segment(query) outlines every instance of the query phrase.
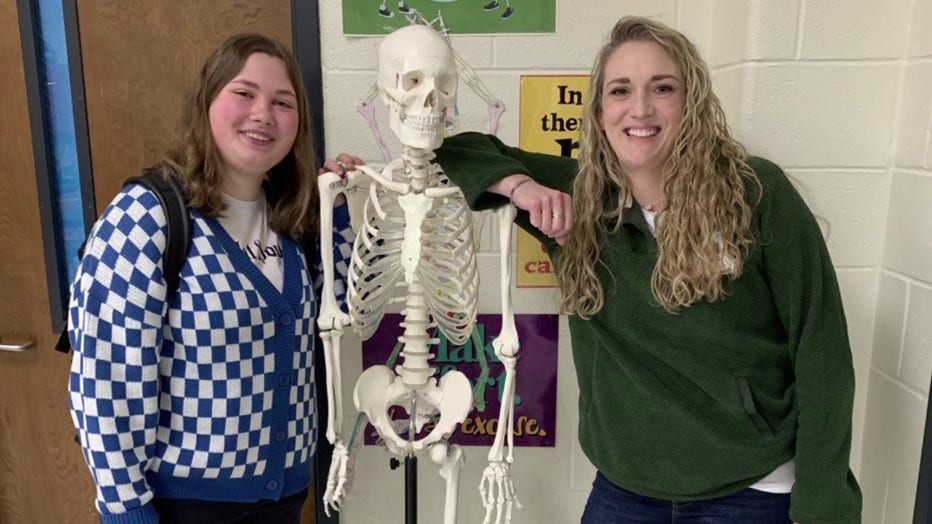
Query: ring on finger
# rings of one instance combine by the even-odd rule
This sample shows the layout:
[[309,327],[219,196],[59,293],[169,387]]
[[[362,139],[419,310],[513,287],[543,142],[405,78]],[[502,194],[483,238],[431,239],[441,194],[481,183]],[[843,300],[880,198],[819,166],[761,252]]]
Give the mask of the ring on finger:
[[552,218],[556,219],[560,219],[562,216],[563,215],[557,212],[553,212],[552,214]]
[[337,160],[336,163],[342,170],[346,171],[348,168],[346,164],[342,161],[341,160]]

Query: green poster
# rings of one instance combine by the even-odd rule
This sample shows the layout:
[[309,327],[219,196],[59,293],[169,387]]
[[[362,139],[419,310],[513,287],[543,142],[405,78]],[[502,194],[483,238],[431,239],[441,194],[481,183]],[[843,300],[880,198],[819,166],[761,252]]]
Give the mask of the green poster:
[[342,0],[343,14],[343,33],[350,35],[382,35],[408,24],[407,17],[419,13],[428,20],[433,20],[440,14],[451,34],[528,33],[555,33],[555,0]]

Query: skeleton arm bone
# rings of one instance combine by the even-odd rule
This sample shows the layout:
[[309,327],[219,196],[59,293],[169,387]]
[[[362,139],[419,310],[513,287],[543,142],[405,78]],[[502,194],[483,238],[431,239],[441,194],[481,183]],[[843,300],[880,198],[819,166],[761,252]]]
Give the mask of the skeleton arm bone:
[[[342,413],[340,356],[340,340],[343,328],[349,324],[349,317],[341,311],[337,303],[334,288],[333,238],[329,235],[322,233],[320,243],[321,264],[324,278],[319,316],[317,322],[324,348],[328,405],[328,422],[325,436],[332,445],[341,437]],[[319,176],[318,181],[321,202],[320,211],[321,231],[332,231],[333,215],[332,203],[338,194],[344,192],[349,182],[334,173],[328,172]]]
[[[324,278],[318,322],[319,334],[322,340],[325,360],[328,415],[326,437],[334,447],[331,466],[327,481],[327,488],[323,500],[325,511],[329,516],[330,509],[339,509],[344,491],[345,480],[340,479],[352,474],[351,458],[346,451],[346,447],[342,440],[342,391],[340,361],[340,348],[343,328],[349,324],[349,317],[341,311],[337,303],[334,288],[333,240],[331,235],[321,234],[321,264]],[[344,192],[350,181],[330,171],[319,175],[318,182],[321,204],[320,216],[321,232],[332,231],[333,215],[332,204],[337,195]]]
[[[512,387],[510,398],[503,397],[502,402],[503,411],[508,405],[513,406],[513,384],[516,355],[520,347],[515,323],[511,290],[512,275],[511,254],[511,238],[512,226],[516,211],[514,206],[506,205],[495,210],[499,224],[501,256],[501,276],[502,326],[500,334],[493,343],[493,348],[498,358],[502,360],[506,367],[506,386],[509,374],[511,375]],[[500,447],[502,443],[503,431],[498,431],[493,449],[489,453],[492,461],[492,453],[497,451],[497,460],[501,460],[501,454]],[[510,437],[513,428],[509,426],[507,431]],[[500,424],[505,418],[500,418]]]
[[428,188],[424,190],[425,195],[431,198],[438,198],[455,194],[461,191],[458,187],[449,187],[447,188]]
[[[506,374],[495,440],[488,454],[489,464],[483,473],[480,485],[480,492],[486,511],[484,523],[490,524],[494,510],[496,524],[510,523],[513,506],[521,508],[509,471],[513,458],[513,433],[516,355],[520,346],[515,325],[511,291],[511,235],[512,225],[516,212],[514,206],[508,205],[496,210],[500,231],[501,263],[502,331],[493,343],[495,354],[505,364]],[[507,438],[508,456],[504,456],[504,447]]]

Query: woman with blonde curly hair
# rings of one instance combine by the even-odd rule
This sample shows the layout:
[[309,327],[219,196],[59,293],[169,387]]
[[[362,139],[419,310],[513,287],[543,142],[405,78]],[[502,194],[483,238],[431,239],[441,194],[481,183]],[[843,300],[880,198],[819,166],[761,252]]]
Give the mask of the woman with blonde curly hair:
[[448,138],[436,156],[449,177],[461,187],[473,208],[490,208],[510,202],[519,208],[518,224],[543,241],[556,264],[564,314],[568,314],[579,387],[579,441],[598,472],[581,522],[588,524],[641,523],[715,524],[860,523],[861,494],[849,467],[854,376],[844,314],[833,266],[815,219],[779,166],[751,155],[730,135],[706,65],[693,45],[683,34],[655,21],[630,16],[619,21],[597,57],[580,142],[580,160],[526,152],[486,135],[468,133]]

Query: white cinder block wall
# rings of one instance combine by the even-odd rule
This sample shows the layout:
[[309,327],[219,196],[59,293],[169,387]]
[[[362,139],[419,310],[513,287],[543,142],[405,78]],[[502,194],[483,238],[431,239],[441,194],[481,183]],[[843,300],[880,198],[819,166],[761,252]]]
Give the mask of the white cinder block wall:
[[899,25],[894,44],[884,48],[897,66],[894,76],[896,99],[893,141],[889,145],[890,198],[884,233],[884,246],[881,264],[864,428],[861,474],[865,500],[864,522],[892,524],[912,522],[932,363],[932,234],[932,57],[932,0],[914,0],[897,7],[909,17]]
[[[715,85],[734,131],[753,153],[775,160],[792,175],[815,213],[822,219],[845,301],[857,378],[852,464],[865,491],[864,523],[906,524],[911,520],[932,362],[932,210],[932,36],[932,0],[557,0],[557,34],[525,36],[454,36],[453,45],[507,107],[498,135],[508,143],[517,143],[518,80],[521,74],[588,74],[596,51],[616,19],[629,13],[654,17],[685,32],[699,47],[712,68]],[[515,523],[578,523],[594,471],[580,451],[576,437],[576,386],[565,320],[561,325],[558,391],[558,425],[555,449],[519,448],[513,474],[525,509],[515,514]],[[325,139],[329,157],[341,151],[356,152],[372,163],[381,159],[364,119],[354,110],[374,83],[378,38],[344,37],[340,2],[320,2],[325,108]],[[353,491],[341,516],[345,524],[403,522],[403,472],[388,469],[388,454],[368,447],[359,455]],[[481,522],[483,513],[476,491],[487,450],[469,447],[460,492],[460,522]],[[489,223],[483,240],[481,312],[498,312],[498,256]],[[422,522],[438,522],[442,511],[442,482],[425,456],[420,465],[419,514]],[[460,89],[461,130],[488,130],[485,105],[461,82]],[[519,290],[515,295],[517,312],[555,312],[552,290]],[[346,342],[344,399],[349,399],[360,365],[359,342]],[[389,130],[381,102],[376,101],[376,113],[390,149],[397,155],[401,149]]]

